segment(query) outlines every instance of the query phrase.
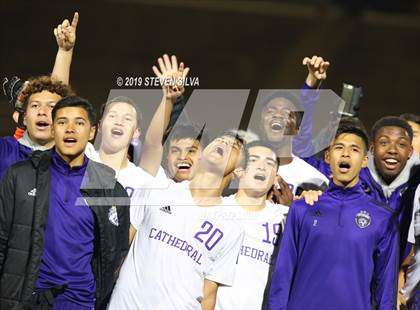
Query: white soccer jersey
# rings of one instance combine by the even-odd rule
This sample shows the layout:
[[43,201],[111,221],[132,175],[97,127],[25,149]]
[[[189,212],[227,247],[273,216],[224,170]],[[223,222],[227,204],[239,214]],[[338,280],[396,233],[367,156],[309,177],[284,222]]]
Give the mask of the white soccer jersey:
[[267,285],[270,266],[275,263],[272,257],[274,246],[277,242],[277,232],[281,232],[285,218],[289,208],[282,205],[278,205],[266,202],[266,206],[263,210],[255,212],[247,212],[238,205],[233,195],[224,199],[223,204],[233,205],[237,218],[241,219],[241,223],[245,230],[245,234],[243,244],[241,247],[234,283],[232,287],[220,287],[218,288],[216,309],[261,309],[265,290]]
[[127,167],[116,172],[117,179],[126,190],[130,198],[131,198],[136,190],[142,190],[158,187],[158,189],[164,189],[168,188],[173,181],[167,178],[160,179],[158,176],[154,177],[140,167],[136,166],[131,162],[129,162]]
[[93,144],[89,142],[88,142],[85,149],[85,155],[91,160],[98,162],[100,162],[100,159],[99,155],[96,150]]
[[419,184],[416,190],[413,207],[413,217],[411,222],[408,240],[410,243],[415,244],[416,249],[415,254],[409,267],[408,266],[406,281],[403,292],[407,300],[413,297],[417,292],[420,281],[420,253],[418,241],[416,242],[416,237],[419,238],[420,234],[420,216],[418,215],[420,211],[420,186]]
[[415,235],[420,235],[420,231],[419,231],[415,233],[414,225],[416,216],[415,214],[418,212],[420,212],[420,185],[419,185],[416,190],[414,198],[413,207],[412,220],[410,224],[408,236],[408,242],[415,244]]
[[306,183],[310,184],[314,184],[320,187],[324,182],[327,186],[329,182],[327,177],[310,165],[303,160],[295,156],[293,156],[292,162],[288,164],[279,166],[278,173],[284,180],[288,184],[294,196],[298,187]]
[[[115,171],[117,180],[125,189],[130,198],[132,197],[135,190],[139,189],[142,190],[149,187],[152,184],[158,184],[162,186],[167,187],[171,181],[164,176],[163,168],[161,166],[156,177],[159,181],[159,183],[156,183],[155,177],[154,177],[141,168],[135,165],[129,161],[127,167],[123,169]],[[92,144],[88,142],[85,152],[86,156],[91,160],[102,163],[99,155]],[[166,181],[168,183],[163,183]]]
[[206,207],[199,207],[195,205],[188,186],[189,181],[179,183],[172,183],[168,189],[136,192],[132,199],[131,212],[131,221],[137,232],[120,272],[119,277],[111,298],[109,309],[200,309],[200,302],[202,298],[204,278],[226,285],[232,285],[234,278],[237,260],[244,233],[242,228],[233,220],[225,216],[224,206]]

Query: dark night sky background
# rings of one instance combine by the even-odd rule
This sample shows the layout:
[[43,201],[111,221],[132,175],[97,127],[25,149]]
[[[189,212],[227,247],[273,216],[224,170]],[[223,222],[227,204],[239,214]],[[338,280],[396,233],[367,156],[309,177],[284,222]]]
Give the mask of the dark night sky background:
[[[302,57],[309,55],[321,55],[332,62],[325,88],[330,88],[340,95],[342,82],[363,86],[364,92],[360,117],[369,128],[380,116],[411,112],[419,114],[420,62],[420,6],[418,1],[260,1],[216,0],[212,1],[170,0],[106,1],[0,1],[1,34],[0,53],[0,77],[18,75],[24,78],[31,76],[48,73],[52,70],[56,49],[52,28],[65,18],[71,18],[76,10],[81,13],[71,73],[71,83],[80,96],[87,98],[98,107],[107,100],[110,89],[116,87],[117,76],[154,76],[151,67],[163,52],[179,55],[192,69],[191,74],[199,77],[201,89],[221,88],[226,89],[242,88],[251,89],[251,96],[255,97],[258,90],[264,88],[299,88],[306,75],[306,68],[301,65]],[[0,135],[7,135],[13,133],[14,125],[11,119],[12,109],[1,95],[0,104]]]

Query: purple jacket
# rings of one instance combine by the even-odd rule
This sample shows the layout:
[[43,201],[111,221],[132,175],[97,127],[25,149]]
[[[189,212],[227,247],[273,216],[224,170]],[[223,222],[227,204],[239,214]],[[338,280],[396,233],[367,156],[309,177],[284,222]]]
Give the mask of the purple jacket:
[[[362,168],[359,176],[362,188],[369,196],[381,202],[388,204],[390,208],[399,214],[403,206],[401,202],[402,202],[402,195],[407,188],[409,184],[403,184],[396,188],[390,197],[386,198],[381,187],[374,179],[369,169],[370,168]],[[313,166],[330,179],[332,174],[330,167],[326,162],[312,157],[307,158],[303,158],[306,162]]]
[[[413,201],[410,197],[413,196],[418,184],[418,177],[411,177],[409,181],[395,188],[391,195],[387,198],[384,193],[381,186],[376,182],[369,169],[370,168],[362,168],[359,176],[361,185],[366,194],[376,200],[387,204],[395,213],[398,219],[400,238],[400,261],[402,262],[409,252],[409,246],[407,246],[407,240],[408,232],[412,217]],[[331,175],[331,170],[329,165],[323,161],[312,157],[308,158],[303,159],[329,178]],[[411,170],[413,171],[417,171],[417,175],[419,168],[418,166]]]
[[[324,310],[341,309],[371,309],[372,296],[379,309],[396,309],[398,262],[398,232],[392,210],[385,205],[375,201],[365,194],[360,183],[352,188],[338,187],[332,181],[329,188],[312,207],[302,200],[296,201],[290,209],[272,280],[269,298],[269,310],[287,309]],[[372,295],[372,284],[375,289]]]
[[308,157],[314,155],[313,152],[314,150],[312,144],[313,115],[317,104],[320,99],[319,92],[305,83],[304,83],[300,91],[300,101],[302,105],[303,109],[303,115],[298,134],[293,138],[292,145],[292,150],[293,154],[299,157]]
[[32,149],[21,144],[13,137],[4,137],[0,139],[0,177],[1,179],[6,170],[15,163],[19,161],[28,159],[30,153],[32,153]]

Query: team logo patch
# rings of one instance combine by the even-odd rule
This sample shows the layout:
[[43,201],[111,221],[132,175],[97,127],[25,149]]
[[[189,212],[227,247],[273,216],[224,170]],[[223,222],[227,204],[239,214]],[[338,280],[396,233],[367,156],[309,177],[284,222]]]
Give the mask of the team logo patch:
[[109,220],[113,225],[118,226],[119,226],[118,217],[117,209],[116,206],[112,206],[109,210],[108,212],[108,216]]
[[355,220],[356,224],[361,228],[365,228],[369,226],[371,222],[371,218],[369,213],[368,212],[363,210],[364,211],[359,211],[356,215]]
[[36,188],[33,188],[32,190],[28,192],[28,196],[32,196],[35,197],[36,195]]

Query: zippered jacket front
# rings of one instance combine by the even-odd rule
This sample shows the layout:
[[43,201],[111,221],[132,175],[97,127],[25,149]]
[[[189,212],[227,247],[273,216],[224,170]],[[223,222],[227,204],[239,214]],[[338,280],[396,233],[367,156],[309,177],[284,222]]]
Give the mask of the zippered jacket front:
[[365,194],[360,182],[353,188],[340,187],[331,182],[329,188],[312,207],[302,200],[296,201],[290,209],[286,224],[285,230],[272,279],[269,301],[269,309],[303,309],[307,310],[324,309],[372,309],[371,300],[374,299],[379,309],[396,309],[398,254],[398,233],[395,216],[391,209],[384,204],[377,202]]

